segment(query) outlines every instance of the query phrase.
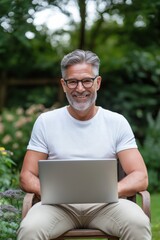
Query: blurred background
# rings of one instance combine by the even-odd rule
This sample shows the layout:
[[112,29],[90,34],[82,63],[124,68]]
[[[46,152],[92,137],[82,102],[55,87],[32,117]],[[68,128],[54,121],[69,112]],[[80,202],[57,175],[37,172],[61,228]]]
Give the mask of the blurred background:
[[21,220],[21,210],[23,195],[19,189],[19,173],[22,165],[23,159],[30,136],[33,124],[38,115],[45,111],[51,110],[66,105],[66,100],[60,85],[60,62],[64,55],[77,48],[94,51],[100,58],[101,62],[100,73],[103,79],[101,88],[98,95],[97,104],[122,114],[127,118],[131,125],[135,134],[139,148],[144,158],[149,173],[149,189],[152,201],[151,205],[153,240],[160,240],[160,209],[159,205],[160,181],[160,0],[54,0],[0,0],[0,7],[0,215],[1,219],[0,226],[0,233],[1,239],[16,239],[16,232]]
[[59,81],[61,77],[60,68],[60,62],[64,54],[77,48],[94,51],[101,58],[101,64],[100,73],[103,79],[102,86],[99,92],[97,103],[105,108],[121,113],[127,118],[131,125],[135,134],[140,150],[142,153],[148,168],[150,179],[150,191],[160,191],[160,167],[160,114],[159,110],[160,102],[160,1],[138,0],[64,0],[59,1],[57,0],[1,0],[0,3],[0,146],[14,153],[12,157],[16,165],[16,170],[20,170],[26,148],[34,121],[41,112],[62,106],[66,103],[65,97],[62,91]]

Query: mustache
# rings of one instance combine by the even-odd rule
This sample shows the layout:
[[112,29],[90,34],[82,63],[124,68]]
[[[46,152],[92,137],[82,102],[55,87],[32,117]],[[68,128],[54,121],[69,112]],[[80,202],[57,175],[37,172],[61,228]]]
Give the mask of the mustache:
[[89,94],[89,91],[85,91],[81,93],[77,92],[74,92],[73,95],[77,97],[82,96],[80,97],[84,97]]

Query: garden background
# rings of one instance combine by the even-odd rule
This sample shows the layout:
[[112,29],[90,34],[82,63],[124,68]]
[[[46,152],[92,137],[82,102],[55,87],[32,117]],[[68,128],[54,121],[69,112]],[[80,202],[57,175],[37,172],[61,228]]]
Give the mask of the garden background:
[[[60,87],[59,80],[61,76],[60,71],[60,62],[64,54],[77,48],[92,50],[97,53],[101,60],[100,72],[103,79],[101,88],[98,95],[97,104],[122,114],[128,119],[133,129],[141,152],[147,165],[149,176],[149,190],[153,199],[151,211],[152,217],[153,240],[160,240],[160,208],[158,201],[160,190],[160,108],[160,0],[154,0],[93,0],[65,0],[59,1],[55,0],[0,0],[0,7],[0,200],[0,214],[1,218],[0,227],[0,239],[16,239],[15,235],[20,219],[21,202],[24,194],[19,190],[18,178],[26,148],[34,121],[40,113],[62,106],[66,103],[65,97]],[[38,21],[40,15],[44,16],[44,21]]]

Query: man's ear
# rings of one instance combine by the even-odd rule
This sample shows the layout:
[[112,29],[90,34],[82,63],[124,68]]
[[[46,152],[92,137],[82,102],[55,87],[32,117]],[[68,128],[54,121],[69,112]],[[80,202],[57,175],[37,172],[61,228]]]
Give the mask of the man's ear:
[[97,92],[100,88],[101,84],[101,80],[102,80],[101,76],[98,76],[97,79]]
[[66,92],[66,85],[63,78],[61,78],[61,81],[60,79],[62,87],[64,92]]

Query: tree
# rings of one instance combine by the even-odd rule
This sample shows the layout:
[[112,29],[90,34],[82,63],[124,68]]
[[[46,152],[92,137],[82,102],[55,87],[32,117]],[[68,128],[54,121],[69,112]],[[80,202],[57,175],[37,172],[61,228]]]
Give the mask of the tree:
[[[103,98],[99,97],[99,101],[105,106],[112,106],[112,109],[123,113],[130,119],[134,119],[135,127],[137,124],[143,125],[147,112],[150,111],[155,117],[159,108],[159,94],[160,78],[159,61],[160,49],[159,44],[160,34],[159,27],[160,5],[159,0],[150,1],[146,0],[139,1],[137,0],[132,1],[98,0],[94,1],[90,0],[76,1],[59,0],[27,1],[6,0],[0,2],[0,8],[1,16],[0,20],[1,24],[1,30],[0,35],[1,39],[0,52],[2,60],[0,66],[1,81],[6,84],[9,77],[13,76],[21,78],[30,77],[38,78],[40,76],[56,77],[60,75],[59,62],[63,55],[67,52],[77,48],[89,49],[95,51],[101,58],[101,73],[104,78],[102,88]],[[34,24],[34,17],[35,13],[47,8],[56,9],[67,16],[69,27],[49,32],[46,25],[41,26],[39,31]],[[79,14],[81,21],[76,23],[69,8],[71,3]],[[92,5],[95,4],[94,19],[89,16],[88,10]],[[32,37],[28,38],[26,33],[30,33]],[[140,131],[139,137],[144,135],[142,127],[142,134]],[[117,88],[121,90],[117,92]],[[111,97],[116,95],[116,98]]]

